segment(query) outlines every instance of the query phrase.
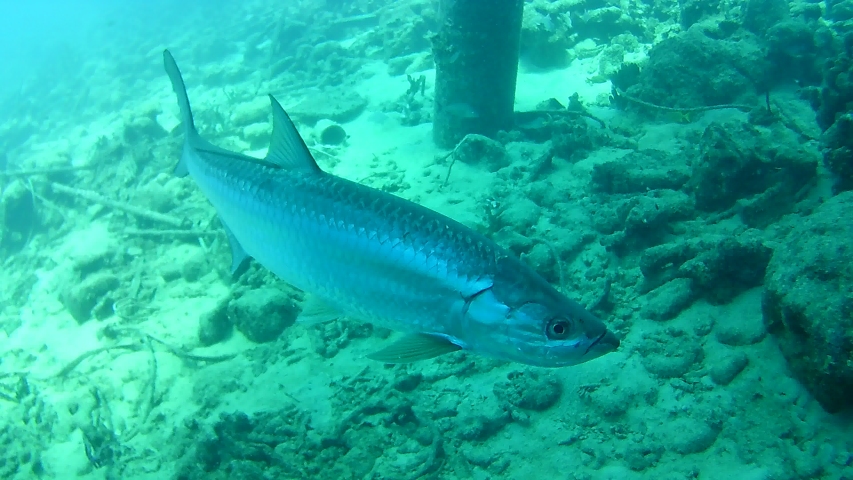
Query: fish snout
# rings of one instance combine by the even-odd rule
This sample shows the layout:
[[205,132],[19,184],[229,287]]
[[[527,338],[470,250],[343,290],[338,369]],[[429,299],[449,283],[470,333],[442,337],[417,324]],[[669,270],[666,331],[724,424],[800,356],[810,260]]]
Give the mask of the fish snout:
[[618,337],[610,330],[606,330],[602,336],[598,341],[596,345],[602,348],[606,348],[610,351],[616,350],[620,345],[621,343]]
[[621,343],[618,337],[611,331],[605,328],[603,332],[596,338],[592,342],[587,349],[586,355],[590,355],[594,358],[598,357],[616,350],[620,345]]

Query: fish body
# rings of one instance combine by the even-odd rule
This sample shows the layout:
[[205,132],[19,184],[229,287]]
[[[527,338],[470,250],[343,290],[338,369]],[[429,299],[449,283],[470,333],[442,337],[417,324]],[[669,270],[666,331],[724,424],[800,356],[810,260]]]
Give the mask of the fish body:
[[542,366],[559,366],[580,363],[614,350],[620,343],[600,320],[561,294],[527,266],[485,236],[445,216],[405,199],[326,173],[319,168],[288,116],[272,96],[273,134],[267,158],[259,159],[216,147],[198,136],[181,74],[169,51],[164,52],[164,64],[177,96],[186,140],[176,174],[189,174],[214,207],[227,232],[232,250],[232,271],[250,257],[311,297],[300,315],[307,321],[347,316],[409,334],[371,358],[391,363],[423,359],[462,349],[497,358]]

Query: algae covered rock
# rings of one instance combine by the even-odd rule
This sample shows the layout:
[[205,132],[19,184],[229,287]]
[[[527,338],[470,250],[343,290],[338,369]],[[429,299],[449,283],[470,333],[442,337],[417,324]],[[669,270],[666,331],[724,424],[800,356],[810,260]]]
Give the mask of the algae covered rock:
[[773,68],[773,77],[779,84],[787,80],[795,80],[802,84],[813,85],[819,84],[821,80],[821,68],[826,52],[826,45],[818,45],[816,38],[817,29],[815,22],[807,22],[800,18],[795,20],[791,19],[780,22],[769,29],[767,33],[769,47],[768,56]]
[[233,326],[228,317],[228,300],[219,301],[214,308],[202,314],[199,319],[199,340],[202,345],[209,346],[220,342],[226,339],[232,332]]
[[508,155],[502,144],[485,136],[476,134],[468,134],[457,146],[454,154],[458,160],[474,165],[479,164],[483,164],[490,172],[494,172],[510,164],[511,159]]
[[672,223],[693,218],[695,211],[692,198],[683,192],[662,189],[635,195],[624,195],[624,199],[616,200],[608,196],[604,197],[595,220],[597,229],[608,236],[601,241],[604,246],[626,250],[640,250],[645,247],[662,243],[668,239],[672,230]]
[[787,18],[789,14],[789,3],[785,0],[747,0],[745,4],[743,20],[743,26],[750,31],[756,34],[761,35],[766,34],[769,29],[779,22]]
[[642,313],[645,317],[656,320],[668,320],[673,318],[692,303],[693,299],[693,295],[692,280],[685,278],[676,278],[651,291],[645,298],[647,304],[642,308]]
[[536,203],[524,196],[515,196],[498,215],[498,224],[502,226],[506,226],[519,231],[526,232],[530,231],[539,221],[542,210]]
[[853,407],[853,268],[851,268],[853,228],[850,212],[853,207],[853,192],[845,192],[829,200],[807,217],[790,220],[791,229],[774,253],[768,268],[762,305],[763,316],[770,332],[775,335],[781,350],[794,374],[827,410],[833,412]]
[[81,324],[94,317],[100,319],[107,318],[112,312],[112,303],[116,300],[109,295],[120,286],[120,279],[110,272],[103,271],[94,273],[71,285],[60,295],[60,299],[74,319]]
[[692,239],[667,243],[646,249],[640,260],[640,268],[645,278],[646,288],[655,288],[675,278],[687,278],[692,280],[691,287],[696,297],[703,297],[715,304],[725,303],[744,291],[761,284],[772,252],[759,233],[753,230],[749,230],[738,236],[708,235]]
[[640,37],[646,37],[647,28],[645,23],[630,12],[614,4],[599,8],[572,9],[571,21],[574,30],[580,38],[591,38],[608,40],[628,32]]
[[606,193],[616,194],[639,193],[660,189],[678,190],[686,183],[690,176],[690,172],[681,159],[658,150],[644,150],[631,152],[613,161],[599,163],[593,166],[592,175],[592,181],[596,190]]
[[659,105],[670,107],[690,107],[753,102],[757,86],[764,81],[769,65],[762,44],[756,36],[737,28],[731,32],[720,29],[705,28],[703,24],[697,24],[686,31],[658,43],[650,50],[648,62],[640,71],[636,79],[616,81],[616,86],[626,91],[628,95]]
[[809,151],[782,137],[762,132],[745,122],[734,122],[720,123],[714,122],[706,128],[700,141],[700,159],[693,169],[693,174],[687,186],[695,198],[697,208],[706,211],[722,211],[740,203],[742,207],[741,217],[750,225],[762,226],[789,212],[796,194],[816,177],[818,159],[817,152]]
[[[824,151],[824,163],[829,171],[833,173],[835,177],[834,190],[839,191],[853,190],[853,115],[848,113],[840,116],[823,135],[822,142],[826,147]],[[853,80],[853,68],[851,68],[851,80]],[[849,98],[853,99],[853,87]]]
[[767,328],[757,315],[746,315],[740,316],[726,315],[722,315],[715,319],[714,331],[716,340],[723,345],[738,346],[753,345],[763,340],[767,334]]
[[261,343],[273,341],[282,333],[284,329],[293,324],[299,312],[298,307],[290,297],[280,290],[272,287],[263,287],[247,290],[229,303],[228,308],[228,318],[240,332],[253,342]]
[[0,252],[5,253],[17,252],[25,246],[32,236],[40,226],[39,216],[35,209],[34,197],[29,187],[22,180],[14,180],[5,187],[0,195]]

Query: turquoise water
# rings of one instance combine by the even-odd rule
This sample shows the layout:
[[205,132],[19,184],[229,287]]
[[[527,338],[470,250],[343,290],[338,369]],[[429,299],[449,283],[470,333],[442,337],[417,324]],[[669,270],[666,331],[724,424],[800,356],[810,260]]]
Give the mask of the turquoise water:
[[[851,164],[851,2],[529,2],[523,3],[516,33],[467,22],[445,1],[158,2],[47,2],[0,6],[0,186],[0,478],[28,478],[609,479],[853,479],[850,413],[853,395]],[[295,323],[305,296],[254,263],[236,279],[230,275],[230,249],[214,211],[191,179],[171,176],[181,150],[178,108],[161,60],[167,47],[183,69],[200,134],[222,148],[260,157],[266,154],[270,129],[269,92],[287,109],[322,169],[427,206],[487,235],[518,256],[569,297],[587,307],[622,339],[618,350],[577,366],[546,370],[462,351],[406,365],[384,365],[364,357],[388,345],[398,334],[350,319],[310,325]],[[437,147],[434,122],[447,122],[453,145]],[[512,106],[505,128],[489,131],[503,104]],[[515,95],[506,100],[502,82],[515,78]],[[487,80],[466,87],[466,75]]]

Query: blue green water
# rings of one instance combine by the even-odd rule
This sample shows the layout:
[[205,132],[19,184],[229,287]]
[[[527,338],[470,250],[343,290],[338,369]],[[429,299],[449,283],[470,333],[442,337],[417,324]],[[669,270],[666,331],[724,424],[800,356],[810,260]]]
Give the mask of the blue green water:
[[[669,2],[525,1],[519,31],[504,34],[519,43],[513,126],[479,136],[478,123],[496,112],[479,94],[493,85],[473,85],[445,106],[461,143],[441,149],[434,142],[436,88],[456,61],[499,54],[503,33],[483,29],[491,41],[445,44],[435,35],[465,19],[447,19],[449,2],[434,0],[158,2],[47,2],[0,6],[0,260],[0,478],[531,479],[853,479],[850,413],[853,388],[852,188],[853,2]],[[430,207],[488,235],[606,323],[622,340],[617,351],[580,365],[552,370],[493,360],[463,350],[407,365],[385,365],[365,358],[398,335],[350,318],[311,326],[295,322],[305,296],[256,265],[232,279],[227,240],[212,208],[191,179],[171,176],[181,151],[178,108],[161,63],[167,47],[182,67],[201,135],[222,148],[263,157],[270,133],[269,93],[288,110],[322,169]]]

